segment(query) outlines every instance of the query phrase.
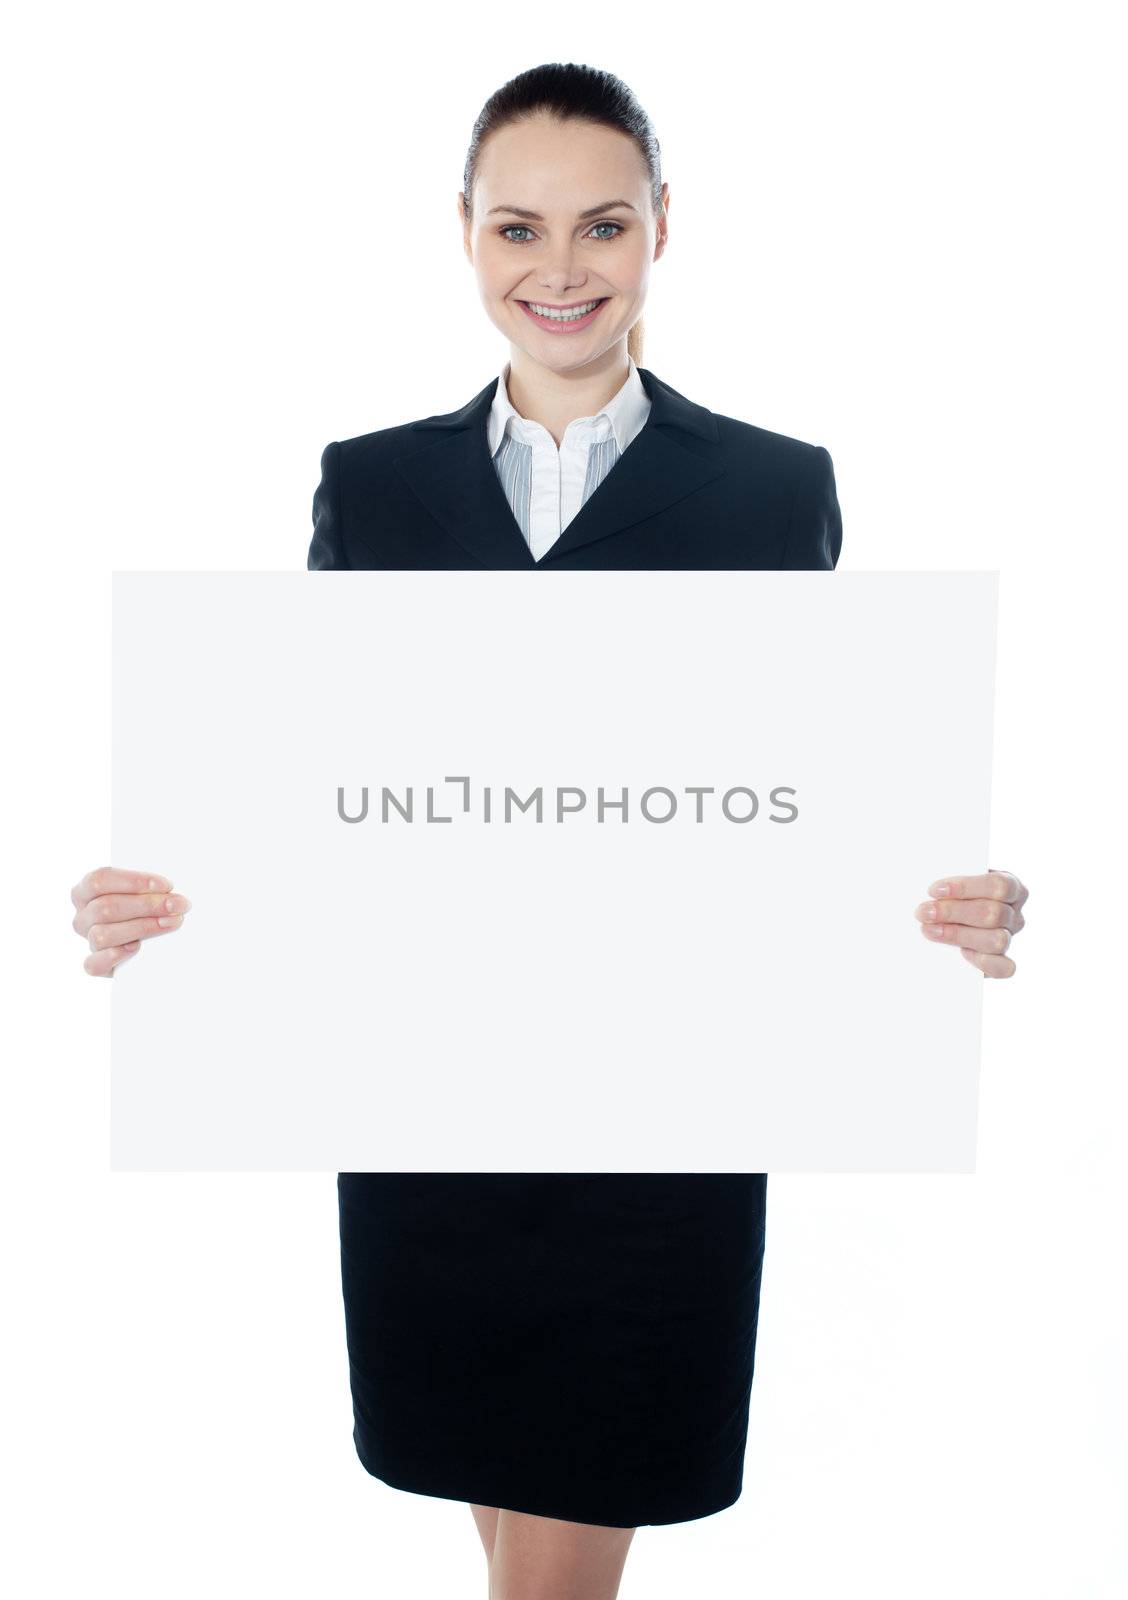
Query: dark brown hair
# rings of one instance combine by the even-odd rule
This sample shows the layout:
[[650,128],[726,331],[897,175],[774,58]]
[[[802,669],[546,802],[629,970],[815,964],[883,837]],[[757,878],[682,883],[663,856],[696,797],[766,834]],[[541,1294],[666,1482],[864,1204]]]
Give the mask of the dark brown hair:
[[[511,79],[490,96],[475,122],[464,170],[463,192],[467,220],[472,211],[472,191],[482,146],[488,135],[502,127],[546,112],[563,119],[580,119],[612,127],[634,139],[647,165],[654,215],[659,216],[662,210],[660,148],[649,118],[627,85],[612,73],[584,65],[552,63],[532,68]],[[628,353],[637,365],[641,365],[643,325],[640,317],[628,331]]]

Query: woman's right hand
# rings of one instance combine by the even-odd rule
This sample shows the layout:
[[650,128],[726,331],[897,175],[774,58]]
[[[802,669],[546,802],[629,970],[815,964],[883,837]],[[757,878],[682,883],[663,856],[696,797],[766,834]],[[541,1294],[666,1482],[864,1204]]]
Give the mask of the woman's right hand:
[[116,966],[136,953],[143,939],[176,931],[192,903],[181,894],[170,894],[172,881],[160,875],[102,866],[90,872],[70,891],[76,911],[72,924],[76,933],[87,939],[91,952],[84,960],[84,971],[93,976],[111,976]]

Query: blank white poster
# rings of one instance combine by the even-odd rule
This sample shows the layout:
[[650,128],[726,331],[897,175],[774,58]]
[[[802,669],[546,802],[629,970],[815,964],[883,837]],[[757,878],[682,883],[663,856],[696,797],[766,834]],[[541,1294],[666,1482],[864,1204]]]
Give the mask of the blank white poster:
[[180,930],[147,940],[113,977],[111,1158],[114,1169],[308,1169],[394,1171],[974,1171],[982,977],[952,946],[930,944],[913,913],[937,878],[987,871],[997,573],[574,571],[410,571],[332,573],[114,573],[112,865],[162,873],[193,902]]

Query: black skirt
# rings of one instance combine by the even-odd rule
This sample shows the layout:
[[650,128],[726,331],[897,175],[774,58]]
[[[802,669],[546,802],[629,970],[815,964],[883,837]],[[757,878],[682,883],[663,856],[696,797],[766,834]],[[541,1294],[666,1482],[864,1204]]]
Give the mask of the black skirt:
[[627,1527],[695,1520],[733,1505],[741,1493],[764,1247],[766,1174],[464,1174],[340,1173],[338,1177],[342,1274],[356,1449],[365,1469],[396,1489],[578,1522]]

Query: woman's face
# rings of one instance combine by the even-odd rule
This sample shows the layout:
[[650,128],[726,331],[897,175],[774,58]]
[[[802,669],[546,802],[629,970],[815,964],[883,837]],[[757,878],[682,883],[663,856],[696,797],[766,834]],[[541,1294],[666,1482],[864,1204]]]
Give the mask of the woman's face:
[[[665,249],[668,185],[662,185],[662,216],[654,217],[646,165],[634,140],[607,126],[545,115],[501,128],[483,141],[475,183],[473,224],[466,226],[462,194],[459,199],[466,253],[475,269],[482,304],[500,333],[536,361],[558,372],[571,372],[591,364],[625,338],[644,306],[651,264]],[[593,313],[574,320],[553,320],[530,312],[530,303],[549,309],[587,308],[592,301],[600,301]]]

